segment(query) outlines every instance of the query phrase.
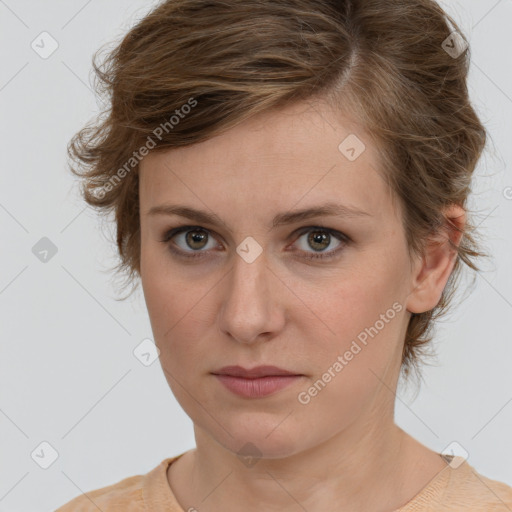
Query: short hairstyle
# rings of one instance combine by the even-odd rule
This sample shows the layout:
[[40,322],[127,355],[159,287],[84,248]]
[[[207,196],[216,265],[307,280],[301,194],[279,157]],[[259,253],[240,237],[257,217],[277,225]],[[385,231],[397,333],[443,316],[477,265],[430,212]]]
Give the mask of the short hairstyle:
[[[373,138],[379,149],[382,176],[400,207],[410,256],[420,254],[429,236],[447,223],[442,208],[453,203],[465,207],[471,189],[472,175],[486,142],[486,131],[469,101],[466,81],[470,62],[469,43],[453,19],[434,0],[171,0],[161,2],[130,29],[98,64],[101,47],[92,58],[97,94],[107,99],[105,109],[71,138],[68,148],[72,172],[81,178],[81,192],[86,202],[103,214],[115,212],[117,250],[121,259],[115,270],[126,277],[126,284],[139,284],[141,248],[138,181],[139,162],[148,151],[158,151],[191,145],[220,134],[252,116],[303,100],[323,99],[338,112],[352,118]],[[457,253],[455,265],[437,307],[411,316],[404,341],[401,370],[407,378],[425,359],[434,321],[447,312],[458,284],[462,262],[477,271],[476,258],[487,256],[476,242],[476,228],[468,217],[459,246],[450,243]]]

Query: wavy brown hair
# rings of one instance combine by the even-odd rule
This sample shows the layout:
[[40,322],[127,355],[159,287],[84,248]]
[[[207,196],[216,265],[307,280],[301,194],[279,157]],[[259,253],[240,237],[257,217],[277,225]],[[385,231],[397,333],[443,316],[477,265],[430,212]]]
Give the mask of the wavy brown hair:
[[[255,114],[303,100],[322,98],[339,112],[353,118],[374,138],[380,149],[382,175],[403,210],[403,224],[410,254],[420,254],[429,236],[447,223],[442,208],[453,203],[466,207],[475,168],[486,143],[486,131],[470,103],[466,83],[470,60],[470,47],[457,56],[444,48],[454,46],[453,31],[458,33],[459,41],[469,43],[455,22],[434,0],[175,0],[161,2],[131,28],[98,65],[99,49],[93,57],[96,90],[107,104],[97,117],[72,137],[68,147],[72,172],[81,178],[81,192],[86,202],[103,214],[114,212],[120,261],[115,270],[127,277],[126,284],[140,284],[140,239],[138,165],[147,150],[156,151],[194,144],[227,130]],[[458,247],[456,263],[437,307],[411,316],[404,341],[402,371],[406,377],[425,360],[434,321],[447,312],[458,284],[462,262],[477,272],[476,259],[485,255],[476,243],[476,229],[469,216]]]

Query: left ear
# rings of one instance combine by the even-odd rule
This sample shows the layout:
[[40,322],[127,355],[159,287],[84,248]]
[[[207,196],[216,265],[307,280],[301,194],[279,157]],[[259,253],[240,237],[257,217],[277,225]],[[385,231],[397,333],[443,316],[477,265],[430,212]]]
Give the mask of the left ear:
[[[413,273],[412,290],[406,301],[406,309],[412,313],[420,313],[431,310],[439,303],[441,296],[455,264],[457,253],[449,244],[449,239],[458,247],[466,221],[466,211],[459,205],[453,204],[444,210],[445,223],[427,242],[423,256],[417,260]],[[462,231],[457,230],[455,226]]]

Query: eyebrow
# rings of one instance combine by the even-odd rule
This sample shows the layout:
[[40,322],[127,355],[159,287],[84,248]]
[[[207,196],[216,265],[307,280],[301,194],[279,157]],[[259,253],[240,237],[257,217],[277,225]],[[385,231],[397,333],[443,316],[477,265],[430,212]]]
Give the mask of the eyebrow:
[[[275,216],[272,223],[273,228],[306,220],[314,217],[325,216],[334,216],[351,218],[367,216],[371,218],[372,214],[352,206],[338,204],[330,202],[321,205],[300,210],[280,213]],[[175,215],[187,218],[195,221],[201,223],[216,225],[226,225],[218,215],[204,211],[181,205],[162,204],[151,208],[146,214],[151,216],[158,215]]]

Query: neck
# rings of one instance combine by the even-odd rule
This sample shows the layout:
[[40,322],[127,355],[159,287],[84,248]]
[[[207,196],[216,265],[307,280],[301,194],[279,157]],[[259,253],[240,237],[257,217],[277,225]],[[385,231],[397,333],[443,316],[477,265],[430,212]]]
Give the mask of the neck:
[[410,488],[404,483],[411,474],[411,466],[414,459],[411,438],[391,421],[385,422],[372,422],[368,423],[379,426],[361,436],[361,425],[355,424],[321,444],[286,457],[273,459],[261,458],[251,467],[244,465],[236,454],[217,443],[199,427],[195,427],[197,449],[190,451],[188,482],[194,502],[186,504],[203,512],[244,510],[249,512],[262,510],[275,511],[295,511],[299,505],[309,512],[330,510],[334,502],[339,510],[347,509],[353,511],[380,511],[393,510],[406,503],[429,480],[411,483],[414,487]]

